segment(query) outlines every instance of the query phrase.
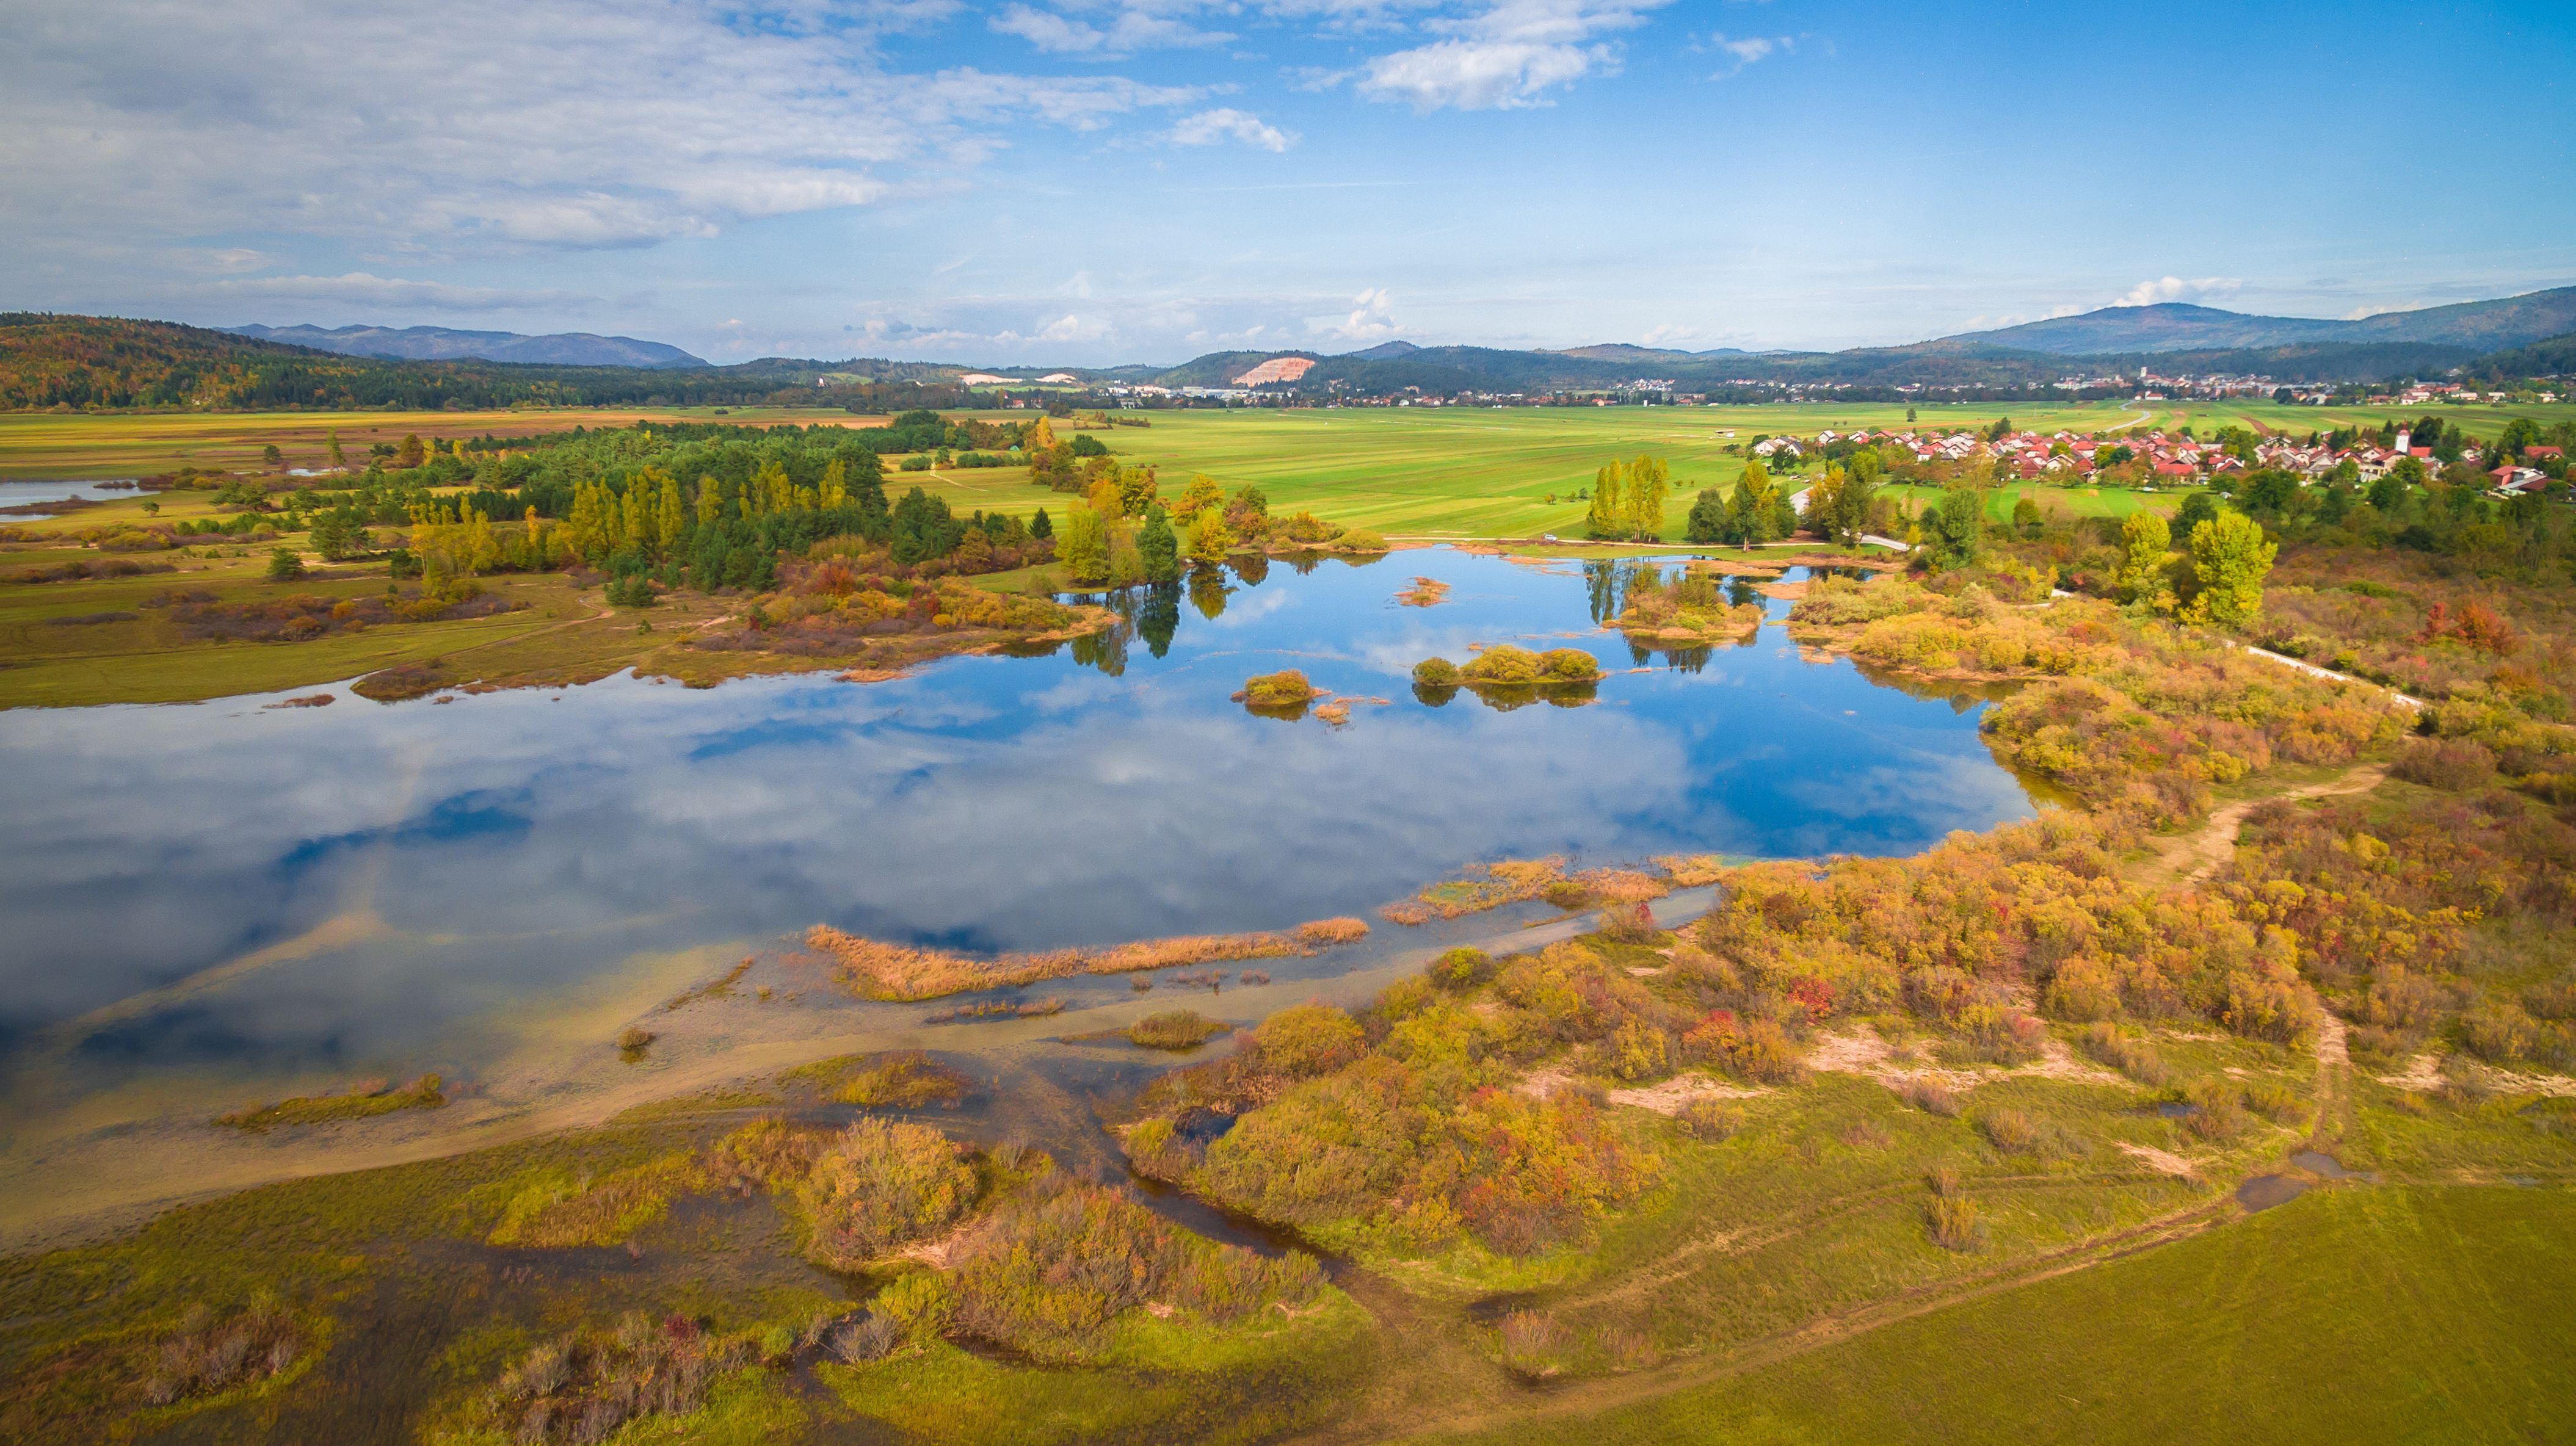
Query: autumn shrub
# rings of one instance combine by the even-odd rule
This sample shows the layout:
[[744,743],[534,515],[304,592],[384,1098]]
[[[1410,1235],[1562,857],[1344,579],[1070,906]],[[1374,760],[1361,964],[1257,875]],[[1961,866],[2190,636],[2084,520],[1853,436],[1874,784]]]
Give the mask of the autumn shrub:
[[1500,1358],[1507,1370],[1534,1380],[1558,1374],[1566,1366],[1574,1344],[1574,1336],[1550,1316],[1533,1310],[1517,1310],[1505,1316],[1498,1327]]
[[191,1306],[175,1332],[159,1341],[151,1356],[141,1395],[147,1405],[164,1406],[189,1397],[213,1395],[274,1377],[290,1368],[310,1347],[305,1329],[290,1312],[272,1298],[263,1297],[244,1309],[219,1319],[204,1305]]
[[2096,1023],[2080,1037],[2079,1044],[2090,1057],[2147,1087],[2162,1087],[2169,1077],[2165,1064],[2151,1043],[2124,1035],[2109,1023]]
[[2118,1017],[2122,1002],[2118,972],[2111,966],[2089,958],[2075,957],[2063,961],[2052,974],[2043,996],[2043,1007],[2054,1017],[2075,1022],[2100,1021]]
[[2057,1122],[2008,1106],[1982,1110],[1975,1123],[1980,1131],[1995,1148],[2002,1153],[2032,1155],[2047,1158],[2072,1158],[2086,1153],[2087,1148],[2083,1141]]
[[2041,1058],[2047,1037],[2045,1026],[2028,1014],[2010,1007],[1982,1004],[1966,1009],[1956,1023],[1958,1036],[1941,1044],[1942,1058],[1953,1063],[1991,1063],[2012,1068]]
[[2287,1082],[2271,1079],[2261,1079],[2248,1084],[2242,1090],[2242,1100],[2249,1110],[2277,1124],[2295,1127],[2305,1123],[2309,1113],[2308,1103]]
[[855,1269],[905,1243],[934,1235],[961,1217],[975,1198],[976,1174],[939,1130],[916,1124],[862,1117],[830,1141],[794,1193],[807,1230],[809,1254],[833,1268]]
[[1735,1077],[1762,1084],[1789,1085],[1804,1082],[1808,1071],[1798,1050],[1775,1020],[1741,1018],[1733,1010],[1719,1009],[1710,1012],[1686,1031],[1681,1041],[1687,1056],[1707,1063]]
[[507,1370],[478,1404],[478,1413],[491,1432],[524,1443],[604,1441],[630,1422],[685,1415],[699,1409],[717,1377],[756,1364],[760,1345],[747,1336],[710,1334],[689,1318],[674,1313],[657,1322],[640,1312],[629,1312],[612,1331],[578,1330],[540,1345]]
[[1904,1081],[1896,1092],[1906,1103],[1929,1114],[1944,1118],[1955,1118],[1961,1111],[1961,1102],[1956,1094],[1936,1079],[1924,1075]]
[[1454,991],[1469,990],[1490,981],[1496,973],[1495,961],[1485,951],[1471,946],[1461,946],[1442,953],[1425,966],[1425,976],[1439,987]]
[[1655,939],[1661,932],[1656,923],[1649,904],[1641,900],[1631,904],[1618,904],[1602,910],[1597,931],[1603,938],[1615,943],[1630,944],[1646,944]]
[[1508,644],[1498,644],[1481,651],[1461,669],[1461,679],[1468,684],[1506,686],[1535,684],[1547,678],[1547,668],[1539,654]]
[[790,1189],[804,1178],[829,1138],[823,1131],[797,1127],[780,1118],[766,1117],[738,1127],[702,1152],[702,1166],[712,1187],[742,1192]]
[[1169,1050],[1193,1049],[1217,1035],[1229,1032],[1233,1026],[1204,1017],[1193,1010],[1184,1009],[1148,1015],[1134,1022],[1124,1033],[1130,1042],[1140,1047]]
[[1331,1005],[1312,1003],[1285,1008],[1270,1015],[1252,1033],[1253,1052],[1263,1068],[1294,1081],[1321,1076],[1357,1060],[1367,1050],[1364,1029],[1346,1011]]
[[1619,1079],[1633,1083],[1659,1078],[1671,1072],[1673,1065],[1672,1040],[1659,1028],[1640,1019],[1629,1019],[1621,1023],[1603,1043],[1602,1057],[1606,1071]]
[[1454,688],[1462,683],[1462,674],[1458,666],[1446,658],[1432,656],[1416,664],[1411,671],[1412,680],[1418,686],[1435,689]]
[[2215,1143],[2231,1141],[2244,1133],[2252,1121],[2244,1108],[2242,1090],[2225,1077],[2210,1076],[2194,1080],[2185,1089],[2185,1099],[2193,1108],[2185,1120],[2185,1127],[2198,1138]]
[[2466,1012],[2459,1018],[2456,1033],[2460,1045],[2476,1057],[2494,1063],[2507,1063],[2530,1057],[2537,1035],[2534,1021],[2519,1004],[2506,1000],[2486,1000]]
[[1258,711],[1284,711],[1302,708],[1314,697],[1316,691],[1301,671],[1291,669],[1264,675],[1257,675],[1248,679],[1239,697],[1247,708]]
[[1132,1173],[1144,1178],[1178,1183],[1186,1179],[1204,1158],[1203,1147],[1180,1132],[1172,1119],[1153,1117],[1137,1123],[1127,1131],[1121,1142]]
[[1638,1195],[1659,1167],[1655,1158],[1630,1144],[1609,1118],[1578,1092],[1533,1099],[1516,1091],[1479,1084],[1471,1061],[1441,1042],[1456,1032],[1457,1020],[1425,1020],[1421,1029],[1397,1028],[1386,1044],[1390,1050],[1418,1050],[1407,1060],[1374,1051],[1349,1067],[1302,1083],[1247,1115],[1212,1145],[1193,1183],[1212,1197],[1261,1217],[1311,1228],[1348,1224],[1397,1249],[1431,1249],[1467,1233],[1498,1254],[1525,1255],[1587,1236],[1603,1212]]
[[952,1255],[950,1328],[1050,1361],[1084,1361],[1104,1346],[1108,1328],[1122,1312],[1153,1300],[1217,1323],[1237,1321],[1271,1305],[1303,1306],[1323,1288],[1323,1273],[1314,1258],[1297,1251],[1272,1259],[1180,1230],[1117,1192],[1051,1174],[1009,1199],[961,1242]]
[[874,1108],[916,1108],[957,1102],[967,1094],[972,1084],[964,1074],[932,1060],[925,1052],[914,1050],[868,1056],[849,1068],[830,1096],[839,1102]]
[[1933,1243],[1952,1251],[1969,1252],[1983,1248],[1987,1238],[1987,1228],[1974,1201],[1962,1195],[1936,1195],[1925,1203],[1926,1230]]
[[1748,1116],[1740,1106],[1707,1096],[1687,1100],[1674,1114],[1676,1124],[1686,1136],[1704,1143],[1719,1143],[1731,1138],[1745,1128]]
[[2410,744],[2390,770],[2394,776],[2434,788],[2457,791],[2477,786],[2493,778],[2497,755],[2479,743],[2464,739],[2423,739]]
[[1541,673],[1546,680],[1558,682],[1583,682],[1596,680],[1602,675],[1598,661],[1590,651],[1574,648],[1551,649],[1540,655],[1538,660]]
[[1602,1038],[1632,1018],[1661,1024],[1665,1008],[1644,984],[1594,950],[1579,943],[1567,942],[1500,960],[1492,988],[1497,999],[1526,1014],[1533,1028],[1542,1027],[1558,1041],[1575,1042]]
[[859,1364],[880,1359],[892,1352],[904,1339],[904,1328],[891,1314],[868,1311],[854,1314],[832,1330],[828,1338],[828,1348],[836,1359],[846,1364]]

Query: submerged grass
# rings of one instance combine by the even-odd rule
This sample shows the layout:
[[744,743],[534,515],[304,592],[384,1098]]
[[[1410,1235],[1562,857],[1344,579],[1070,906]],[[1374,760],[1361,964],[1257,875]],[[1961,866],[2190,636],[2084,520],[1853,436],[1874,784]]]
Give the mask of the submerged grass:
[[368,1118],[411,1109],[438,1109],[447,1103],[442,1076],[430,1072],[398,1088],[382,1081],[362,1082],[339,1094],[291,1098],[218,1116],[215,1123],[259,1134],[280,1126],[316,1124]]

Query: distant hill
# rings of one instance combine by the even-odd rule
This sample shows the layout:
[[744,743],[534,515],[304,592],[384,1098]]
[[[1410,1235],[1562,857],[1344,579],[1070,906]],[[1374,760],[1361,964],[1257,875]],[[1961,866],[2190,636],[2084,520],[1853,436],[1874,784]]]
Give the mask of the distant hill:
[[1401,358],[1421,349],[1417,345],[1400,339],[1394,339],[1365,349],[1344,354],[1346,358],[1361,360],[1391,360]]
[[1753,354],[1738,348],[1722,348],[1698,352],[1646,347],[1623,343],[1612,343],[1565,349],[1554,354],[1597,360],[1643,364],[1657,362],[1686,362],[1718,357],[1744,356]]
[[709,363],[668,344],[584,333],[529,335],[497,331],[469,331],[427,326],[401,328],[355,325],[326,329],[310,325],[279,327],[249,325],[222,329],[237,335],[343,354],[416,360],[481,360],[506,363],[566,366],[619,366],[649,368],[704,367]]
[[2466,349],[2471,354],[2522,345],[2576,331],[2576,286],[2511,297],[2384,314],[2354,321],[2252,315],[2181,303],[2113,308],[1946,338],[2063,356],[2266,348],[2325,343],[2414,343]]
[[[943,394],[958,367],[867,359],[827,362],[768,359],[727,367],[556,366],[471,360],[427,361],[349,355],[166,322],[40,313],[0,313],[0,409],[188,406],[232,409],[489,408],[517,405],[736,405],[787,400],[871,401],[867,388],[918,380],[929,393],[904,392],[888,400],[897,405],[953,405]],[[827,373],[854,378],[833,392],[816,385]]]
[[2576,333],[2569,333],[2476,359],[2471,369],[2482,374],[2490,372],[2508,377],[2562,376],[2576,373]]

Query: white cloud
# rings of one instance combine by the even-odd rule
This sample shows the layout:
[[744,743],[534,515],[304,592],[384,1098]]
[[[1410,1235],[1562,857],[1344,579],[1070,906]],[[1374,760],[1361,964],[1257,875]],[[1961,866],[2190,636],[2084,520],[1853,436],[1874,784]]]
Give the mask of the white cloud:
[[1196,28],[1183,18],[1206,8],[1196,0],[1122,0],[1104,26],[1060,12],[1067,10],[1092,14],[1106,8],[1095,0],[1058,0],[1058,10],[1042,10],[1016,0],[988,22],[991,31],[1019,37],[1044,52],[1095,57],[1123,56],[1145,49],[1220,45],[1236,38],[1229,32]]
[[1728,69],[1718,72],[1712,79],[1725,79],[1772,55],[1794,51],[1796,42],[1793,36],[1731,38],[1722,33],[1712,33],[1706,47],[1729,57],[1732,62]]
[[300,299],[354,304],[473,311],[584,306],[598,298],[564,290],[528,290],[467,286],[377,276],[361,271],[334,277],[296,276],[227,279],[212,283],[206,289],[217,294]]
[[1663,323],[1650,328],[1642,337],[1641,344],[1648,347],[1661,348],[1677,342],[1683,342],[1697,339],[1700,333],[1694,328],[1680,323]]
[[1391,319],[1391,294],[1384,288],[1371,288],[1352,298],[1352,310],[1342,317],[1311,317],[1306,320],[1309,331],[1316,334],[1357,341],[1377,341],[1395,336],[1402,329]]
[[2141,307],[2193,298],[2232,294],[2242,286],[2239,278],[2209,277],[2188,280],[2171,276],[2141,282],[2110,305],[2126,307]]
[[10,55],[10,85],[0,89],[0,227],[41,239],[293,234],[354,239],[384,250],[451,254],[497,247],[633,245],[712,233],[743,219],[870,204],[919,179],[946,183],[1018,122],[1095,129],[1138,110],[1185,104],[1204,91],[1107,77],[1010,76],[961,67],[926,77],[891,74],[879,49],[882,35],[950,14],[948,0],[852,6],[797,0],[462,0],[433,8],[274,0],[253,12],[143,0],[24,0],[0,9],[0,51]]
[[1644,23],[1644,11],[1659,7],[1665,0],[1501,0],[1479,14],[1462,19],[1428,21],[1425,28],[1450,38],[1369,60],[1356,86],[1369,99],[1410,104],[1417,110],[1518,108],[1546,103],[1545,92],[1590,74],[1616,71],[1618,47],[1597,37]]
[[1297,142],[1297,135],[1265,123],[1254,114],[1233,108],[1219,108],[1196,113],[1181,120],[1167,136],[1174,145],[1201,146],[1220,144],[1228,140],[1274,152],[1284,152]]

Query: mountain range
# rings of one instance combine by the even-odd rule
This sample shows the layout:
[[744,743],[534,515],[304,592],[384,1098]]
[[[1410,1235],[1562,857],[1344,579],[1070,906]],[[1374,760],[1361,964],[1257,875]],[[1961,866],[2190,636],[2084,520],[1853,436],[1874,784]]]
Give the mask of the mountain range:
[[2252,315],[2184,303],[2112,308],[1946,338],[2061,356],[2278,347],[2317,344],[2411,343],[2459,347],[2479,352],[2513,348],[2576,331],[2576,286],[2499,299],[2477,301],[2342,320]]
[[[1817,352],[1724,348],[1696,351],[1618,343],[1549,350],[1423,345],[1395,339],[1346,353],[1224,351],[1178,364],[1066,369],[1085,380],[1219,386],[1275,355],[1303,356],[1318,362],[1300,385],[1432,390],[1530,390],[1613,385],[1647,375],[1666,376],[1689,387],[1739,380],[1885,385],[2027,386],[2079,369],[2128,371],[2147,364],[2170,370],[2257,373],[2302,383],[2437,373],[2499,352],[2521,361],[2533,345],[2576,334],[2576,286],[2345,320],[2248,314],[2184,303],[2115,307],[1900,346]],[[925,364],[771,358],[722,369],[667,344],[579,332],[538,336],[420,326],[269,327],[228,327],[232,334],[351,355],[418,360],[473,359],[522,364],[898,375],[963,374],[968,368]]]
[[429,326],[399,328],[357,325],[326,329],[310,325],[279,327],[248,325],[221,329],[238,335],[348,355],[414,360],[472,360],[560,366],[621,366],[654,369],[706,367],[709,363],[678,348],[662,343],[577,332],[533,336],[501,331],[471,331]]

